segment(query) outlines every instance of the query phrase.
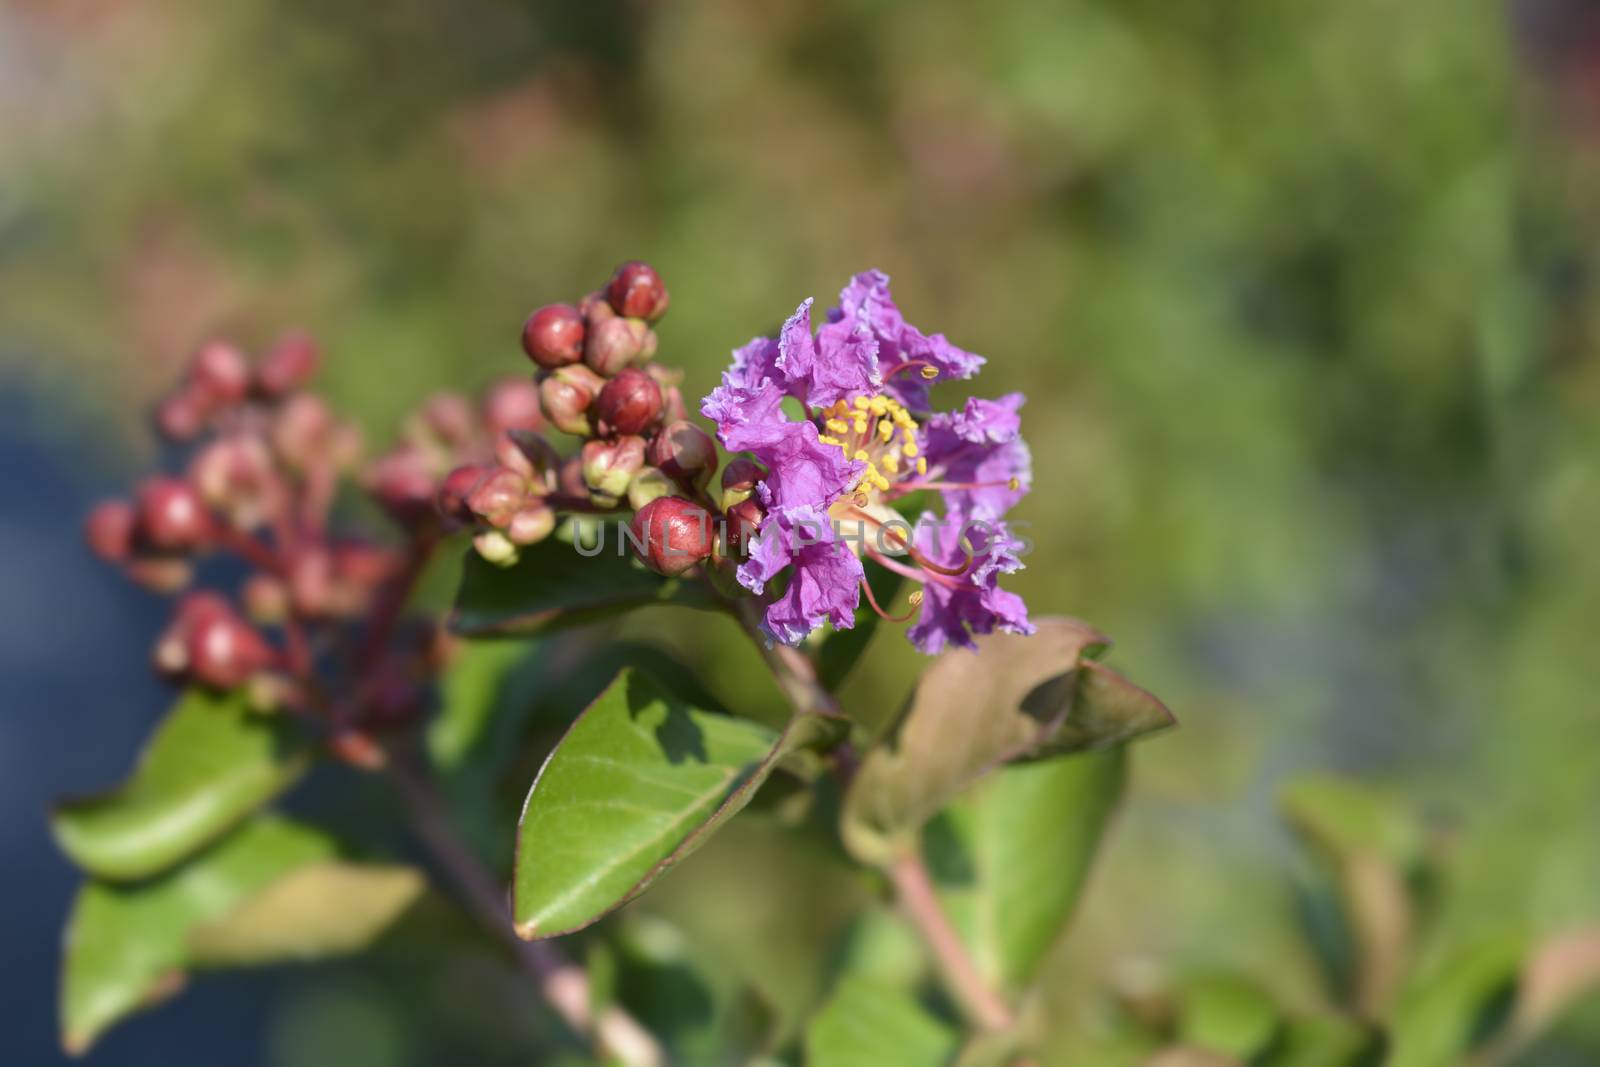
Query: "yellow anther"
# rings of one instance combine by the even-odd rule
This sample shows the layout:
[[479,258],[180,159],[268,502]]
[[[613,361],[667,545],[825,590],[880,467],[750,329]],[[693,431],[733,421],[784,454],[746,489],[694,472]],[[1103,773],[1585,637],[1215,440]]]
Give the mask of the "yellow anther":
[[924,595],[922,590],[915,590],[909,595],[908,600],[909,605],[914,608],[920,606],[923,600]]
[[940,372],[938,368],[931,366],[926,366],[921,369],[921,376],[925,379],[930,381],[938,377]]
[[853,502],[857,507],[864,508],[869,505],[870,499],[867,493],[861,491],[857,491],[852,498]]
[[1020,490],[1020,479],[1014,475],[1008,481],[1008,489],[1013,492]]
[[819,435],[819,442],[826,444],[844,448],[844,442],[838,438],[828,435]]
[[921,457],[916,460],[916,471],[919,476],[925,476],[927,472],[927,461],[925,457]]
[[867,433],[869,424],[867,418],[863,416],[857,416],[853,423],[853,429],[856,434],[863,434]]
[[886,419],[880,421],[877,425],[877,434],[882,442],[888,443],[894,434],[894,424]]
[[870,405],[870,399],[864,395],[858,395],[853,400],[853,404],[855,408],[863,410],[867,409]]
[[891,474],[898,474],[900,469],[900,462],[901,458],[898,453],[892,452],[888,452],[882,458],[882,467]]
[[908,458],[917,458],[919,451],[918,446],[913,441],[906,441],[900,448],[902,454]]
[[870,474],[874,485],[881,491],[888,491],[891,486],[890,480],[874,469]]
[[871,412],[876,415],[883,415],[888,411],[892,402],[886,397],[880,395],[872,398],[869,407]]
[[853,457],[856,461],[863,462],[869,462],[869,456],[866,450],[862,449],[857,449]]
[[838,418],[828,418],[825,423],[826,428],[836,434],[844,434],[849,432],[850,426],[845,420]]

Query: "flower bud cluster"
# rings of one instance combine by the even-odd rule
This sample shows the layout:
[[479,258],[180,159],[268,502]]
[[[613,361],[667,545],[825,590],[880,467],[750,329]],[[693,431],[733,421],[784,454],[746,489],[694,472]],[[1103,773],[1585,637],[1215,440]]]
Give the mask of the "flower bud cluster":
[[[177,473],[154,474],[138,482],[128,497],[101,502],[88,516],[85,533],[90,550],[148,589],[178,596],[170,622],[155,644],[153,659],[159,672],[178,683],[246,692],[261,710],[290,711],[321,719],[334,754],[362,753],[363,766],[381,749],[368,733],[414,720],[438,663],[438,634],[406,626],[400,618],[406,593],[434,548],[451,528],[491,514],[518,543],[535,541],[553,526],[555,514],[526,504],[527,486],[553,489],[558,458],[539,434],[545,424],[537,386],[525,379],[497,382],[477,405],[453,393],[434,396],[407,421],[399,445],[363,466],[357,431],[308,387],[321,359],[320,348],[306,335],[290,333],[253,361],[236,345],[215,340],[200,347],[179,384],[157,405],[155,423],[163,437],[183,450]],[[335,498],[353,484],[365,491],[402,530],[399,544],[330,531]],[[235,594],[195,585],[205,559],[229,556],[245,570]],[[459,471],[502,471],[499,497]],[[440,514],[435,503],[453,485],[462,498],[455,514]]]
[[[643,563],[660,573],[675,576],[726,552],[732,540],[719,534],[729,520],[726,506],[710,491],[719,458],[712,436],[689,420],[680,387],[681,373],[652,362],[659,346],[653,327],[669,307],[669,295],[656,269],[635,260],[619,266],[605,286],[574,303],[547,305],[528,316],[521,335],[524,352],[538,367],[536,378],[542,411],[550,427],[583,440],[576,454],[558,463],[548,502],[559,510],[599,513],[634,511],[630,539]],[[517,539],[505,532],[508,500],[496,495],[496,513],[474,512],[479,527],[478,550],[489,560],[509,564],[516,560]],[[441,509],[458,515],[469,491],[469,476],[463,472],[440,499]],[[746,502],[760,476],[746,474],[740,522],[759,521],[759,506]],[[730,469],[744,470],[752,464],[736,460]]]

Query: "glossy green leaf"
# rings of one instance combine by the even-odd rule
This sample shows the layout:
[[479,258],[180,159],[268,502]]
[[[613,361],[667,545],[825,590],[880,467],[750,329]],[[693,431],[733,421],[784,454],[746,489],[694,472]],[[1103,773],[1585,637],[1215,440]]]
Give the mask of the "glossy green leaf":
[[323,861],[309,864],[282,875],[227,914],[198,924],[190,933],[187,943],[189,960],[194,966],[225,967],[309,960],[358,952],[372,944],[419,900],[426,888],[426,878],[415,868],[399,865]]
[[1526,947],[1522,938],[1508,935],[1456,953],[1417,981],[1396,1009],[1391,1029],[1393,1046],[1385,1067],[1434,1067],[1441,1064],[1457,1064],[1508,1023],[1515,1003],[1520,970]]
[[325,835],[271,816],[262,816],[248,823],[193,860],[152,881],[131,885],[88,882],[79,892],[67,927],[61,1006],[62,1043],[71,1052],[82,1052],[111,1025],[140,1008],[152,1005],[181,988],[189,961],[188,938],[197,927],[223,918],[251,896],[295,868],[332,858],[335,846]]
[[1093,863],[1101,837],[1124,789],[1126,755],[1121,749],[1021,764],[1002,769],[956,800],[928,826],[924,839],[929,866],[949,914],[961,932],[978,966],[990,982],[1015,991],[1027,985],[1070,918]]
[[[450,623],[455,631],[469,635],[533,634],[597,621],[640,607],[664,604],[709,607],[716,601],[704,584],[693,580],[664,578],[644,568],[629,554],[619,524],[604,523],[582,533],[554,537],[524,550],[518,564],[508,568],[495,567],[470,550],[465,555],[460,589]],[[573,531],[571,523],[562,531]]]
[[1112,747],[1174,724],[1172,714],[1154,697],[1088,657],[1106,646],[1106,639],[1082,623],[1067,619],[1044,619],[1033,637],[997,634],[979,638],[977,652],[958,649],[945,653],[925,672],[897,725],[866,754],[846,802],[843,825],[846,843],[863,861],[882,863],[893,850],[894,839],[906,840],[962,790],[998,766],[1021,759]]
[[120,788],[102,795],[64,802],[52,813],[51,826],[59,845],[74,862],[94,876],[112,880],[131,880],[154,876],[210,843],[293,783],[307,765],[307,754],[290,722],[251,712],[241,691],[221,694],[192,689],[178,701],[147,745],[130,779]]
[[843,979],[807,1029],[805,1038],[806,1062],[809,1067],[942,1067],[956,1051],[959,1037],[953,1027],[930,1013],[909,990],[867,977],[850,976]]
[[743,808],[776,766],[790,751],[833,735],[841,724],[812,715],[797,717],[782,734],[756,723],[693,706],[637,670],[625,670],[574,724],[545,763],[527,798],[519,827],[513,889],[514,916],[519,934],[528,938],[551,937],[584,927],[641,893],[662,871],[689,854],[726,820]]

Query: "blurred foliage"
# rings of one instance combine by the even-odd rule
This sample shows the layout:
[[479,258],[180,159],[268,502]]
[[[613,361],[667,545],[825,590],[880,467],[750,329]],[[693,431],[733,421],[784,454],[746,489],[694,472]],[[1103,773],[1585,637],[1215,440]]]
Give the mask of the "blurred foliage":
[[[164,384],[194,342],[217,330],[262,344],[286,324],[308,325],[332,348],[328,387],[374,434],[432,387],[467,387],[523,365],[513,337],[523,314],[634,255],[659,264],[675,294],[661,355],[688,368],[688,393],[709,387],[731,347],[773,327],[806,294],[827,300],[852,270],[882,266],[912,319],[990,357],[984,391],[1024,390],[1040,489],[1019,510],[1037,549],[1014,585],[1038,610],[1079,614],[1138,651],[1142,679],[1184,714],[1185,731],[1140,752],[1121,826],[1063,953],[1049,1011],[1072,1020],[1109,973],[1190,964],[1254,973],[1282,995],[1317,998],[1279,874],[1290,861],[1270,809],[1279,782],[1309,768],[1384,780],[1454,821],[1459,881],[1429,920],[1456,935],[1545,932],[1593,915],[1600,868],[1597,686],[1600,562],[1588,539],[1600,517],[1600,362],[1595,357],[1594,196],[1593,6],[1572,0],[1301,5],[1268,0],[1098,0],[985,6],[857,0],[756,4],[401,0],[385,3],[0,2],[0,372],[42,399],[33,420],[107,463],[142,437],[125,412]],[[717,934],[700,943],[724,965],[765,975],[775,1004],[814,1001],[824,940],[758,908],[768,892],[826,901],[825,881],[755,823],[716,841],[639,909]],[[330,999],[287,1003],[280,1062],[321,1062],[400,1024],[379,987],[356,983]],[[667,641],[722,694],[778,701],[731,625],[660,608],[628,626]],[[885,626],[844,693],[853,710],[887,721],[920,663]],[[1548,1063],[1600,1049],[1600,1026],[1557,1035]]]

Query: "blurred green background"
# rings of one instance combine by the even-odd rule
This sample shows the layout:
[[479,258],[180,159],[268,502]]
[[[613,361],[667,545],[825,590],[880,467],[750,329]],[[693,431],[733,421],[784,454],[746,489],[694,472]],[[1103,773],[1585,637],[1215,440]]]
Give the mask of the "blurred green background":
[[[988,5],[847,0],[796,2],[148,2],[0,1],[0,370],[8,486],[52,457],[57,540],[91,490],[127,480],[155,455],[137,413],[209,333],[263,344],[288,324],[311,328],[333,353],[322,381],[377,440],[428,392],[525,370],[515,334],[531,307],[593,289],[619,259],[648,258],[673,290],[659,357],[687,368],[686,394],[709,389],[733,346],[774,327],[807,294],[826,304],[852,271],[881,266],[911,320],[989,358],[980,392],[1024,391],[1038,483],[1019,513],[1038,548],[1013,583],[1037,612],[1081,615],[1118,638],[1112,661],[1168,700],[1184,729],[1139,747],[1134,791],[1051,985],[1067,1015],[1128,968],[1237,968],[1310,999],[1286,883],[1294,860],[1274,811],[1279,787],[1297,774],[1326,770],[1386,784],[1452,828],[1460,879],[1435,920],[1465,938],[1510,927],[1541,933],[1600,917],[1600,655],[1600,467],[1600,361],[1596,355],[1600,5],[1569,0],[1289,3],[1284,0],[1106,0]],[[798,1002],[811,994],[838,888],[752,815],[636,909],[671,916],[730,967],[748,968]],[[261,1063],[331,1063],[350,1042],[358,1064],[422,1063],[402,1039],[401,998],[354,972],[282,985],[256,1020]],[[775,700],[733,628],[663,615],[631,628],[678,647],[725,700]],[[36,625],[59,589],[22,571],[88,566],[85,558],[13,537],[5,640]],[[865,716],[887,713],[915,676],[919,657],[885,627],[844,698]],[[38,753],[72,735],[74,706],[5,738],[40,798],[69,786]],[[5,656],[14,722],[61,702],[46,650]],[[16,490],[2,506],[8,531],[38,529],[39,504]],[[1577,1021],[1562,1046],[1600,1055],[1600,1027]],[[123,654],[100,690],[126,694],[139,655]],[[66,909],[65,894],[35,902],[39,940]],[[106,1044],[104,1062],[139,1061],[138,1035]],[[127,625],[97,638],[141,648],[149,633]],[[31,827],[5,837],[10,850],[49,848]],[[132,751],[106,741],[103,779]]]

